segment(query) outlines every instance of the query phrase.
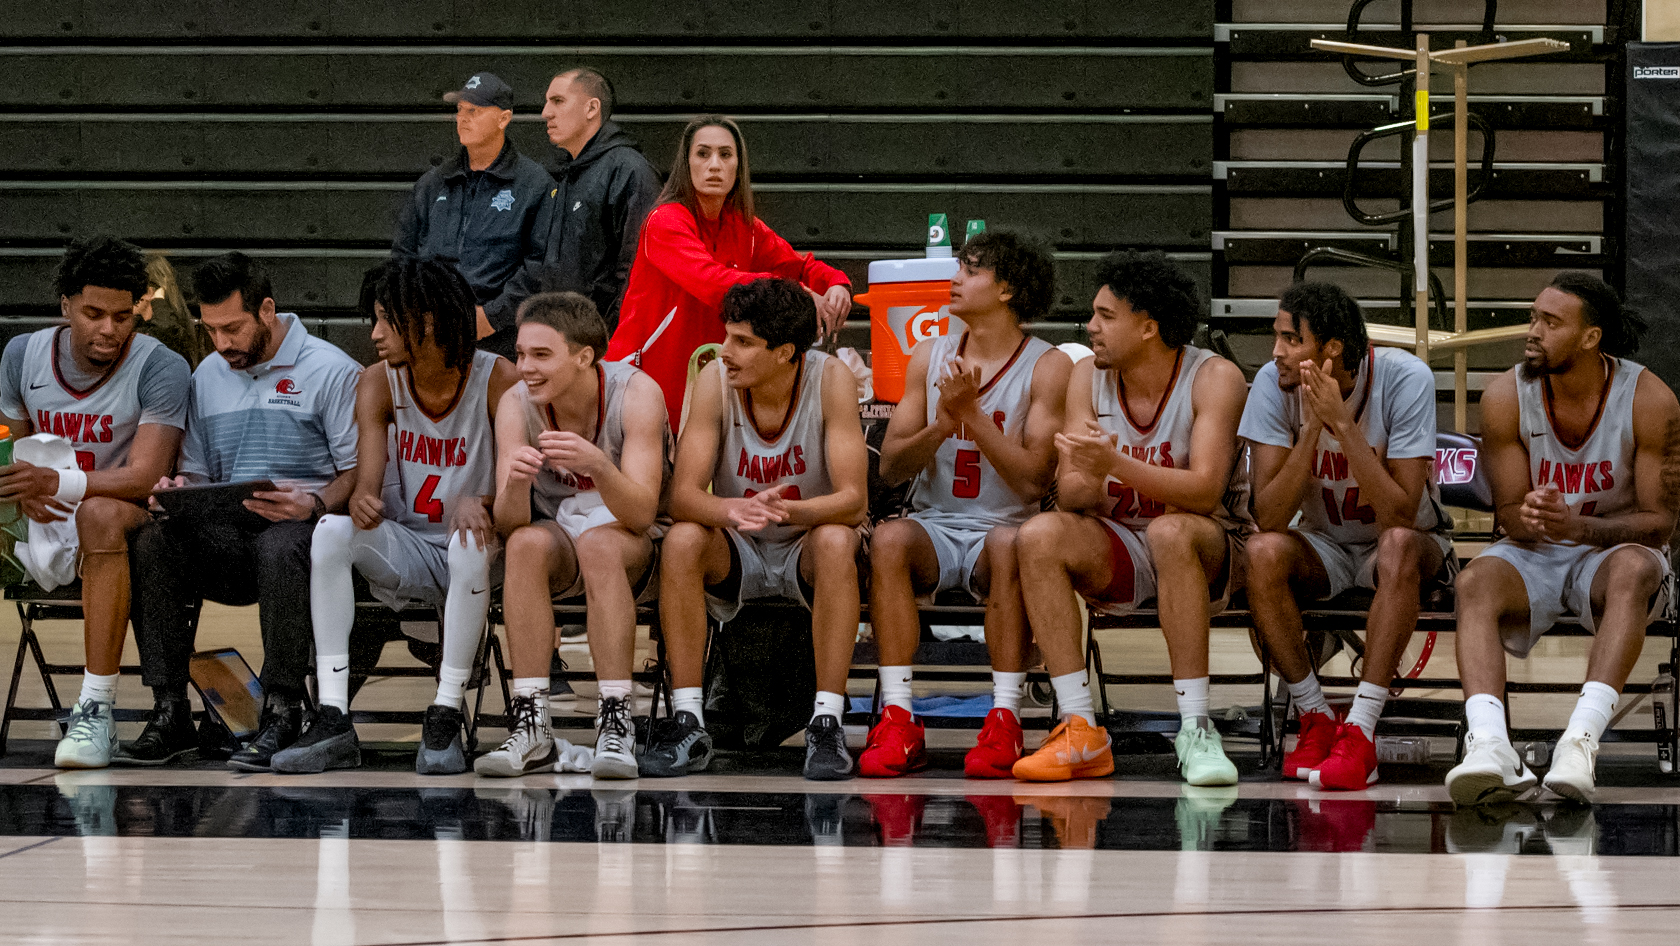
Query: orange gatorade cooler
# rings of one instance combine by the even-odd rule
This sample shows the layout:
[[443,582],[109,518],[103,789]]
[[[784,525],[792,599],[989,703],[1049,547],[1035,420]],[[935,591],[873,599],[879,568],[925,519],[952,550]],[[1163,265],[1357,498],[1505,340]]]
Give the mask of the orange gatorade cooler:
[[869,290],[855,299],[869,306],[871,326],[871,364],[875,397],[879,401],[897,403],[903,397],[906,369],[913,347],[924,339],[962,331],[962,321],[949,315],[950,281],[958,266],[957,259],[948,256],[871,262],[868,269]]

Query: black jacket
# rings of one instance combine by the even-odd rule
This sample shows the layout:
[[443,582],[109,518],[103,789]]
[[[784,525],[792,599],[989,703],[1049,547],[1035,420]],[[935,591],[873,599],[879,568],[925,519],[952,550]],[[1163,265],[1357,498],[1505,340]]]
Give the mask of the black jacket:
[[434,256],[454,262],[472,288],[489,321],[498,328],[512,327],[520,297],[507,292],[509,281],[527,265],[541,265],[557,193],[554,179],[536,162],[519,154],[509,139],[494,162],[482,172],[470,173],[464,146],[447,161],[423,175],[402,208],[392,246],[393,253],[414,256]]
[[527,295],[536,291],[572,290],[590,297],[607,322],[609,333],[616,324],[619,304],[635,257],[640,230],[661,189],[661,178],[638,149],[637,141],[613,122],[605,122],[576,158],[567,161],[555,175],[558,187],[547,247],[540,267],[529,268],[509,286],[509,292]]

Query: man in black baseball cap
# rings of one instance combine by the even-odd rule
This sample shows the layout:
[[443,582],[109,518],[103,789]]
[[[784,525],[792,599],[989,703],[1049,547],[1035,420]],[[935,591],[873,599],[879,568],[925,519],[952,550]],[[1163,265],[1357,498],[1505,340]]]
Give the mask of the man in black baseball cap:
[[471,76],[460,89],[443,95],[445,101],[455,103],[458,151],[421,177],[401,211],[393,243],[394,254],[418,257],[431,256],[453,262],[472,288],[477,300],[480,347],[512,358],[518,294],[506,291],[511,278],[528,264],[539,268],[544,258],[557,186],[547,171],[531,159],[520,155],[505,133],[513,114],[512,89],[494,73],[480,72]]

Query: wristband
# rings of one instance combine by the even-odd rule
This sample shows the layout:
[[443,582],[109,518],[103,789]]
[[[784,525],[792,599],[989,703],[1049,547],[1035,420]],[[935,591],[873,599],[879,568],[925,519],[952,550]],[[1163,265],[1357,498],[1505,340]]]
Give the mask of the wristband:
[[69,505],[75,504],[81,501],[85,495],[87,484],[87,474],[79,469],[65,469],[57,471],[59,476],[57,490],[52,498],[56,501]]

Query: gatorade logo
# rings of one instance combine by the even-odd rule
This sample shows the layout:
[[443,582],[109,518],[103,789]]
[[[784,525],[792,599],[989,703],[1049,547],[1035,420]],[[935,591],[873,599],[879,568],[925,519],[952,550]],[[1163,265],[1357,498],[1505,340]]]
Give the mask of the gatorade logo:
[[903,352],[907,353],[920,341],[945,335],[961,330],[961,320],[950,316],[942,306],[889,306],[888,311],[888,323],[894,336],[901,343]]
[[937,224],[932,224],[929,226],[928,241],[928,245],[931,246],[943,245],[946,241],[946,232],[944,226]]

